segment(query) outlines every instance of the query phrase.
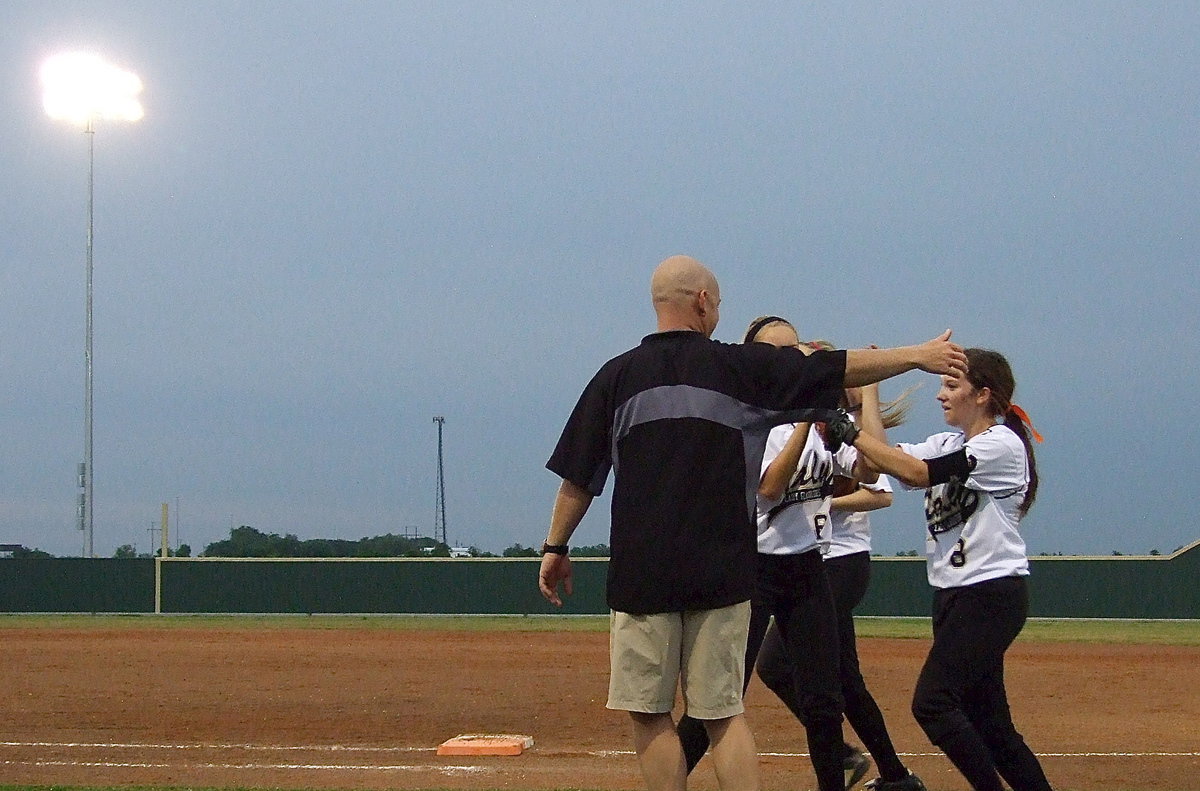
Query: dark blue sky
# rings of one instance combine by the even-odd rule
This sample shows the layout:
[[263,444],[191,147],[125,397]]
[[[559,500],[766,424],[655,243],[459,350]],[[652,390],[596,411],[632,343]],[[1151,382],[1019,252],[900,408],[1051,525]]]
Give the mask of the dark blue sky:
[[[814,10],[793,4],[469,2],[290,3],[8,2],[0,35],[0,171],[5,177],[0,253],[0,540],[77,555],[75,466],[82,456],[86,137],[42,113],[37,75],[43,58],[71,48],[96,52],[143,77],[145,120],[97,128],[95,241],[96,553],[132,542],[145,551],[162,502],[180,506],[182,540],[199,549],[241,524],[306,538],[433,530],[437,415],[444,415],[447,518],[450,541],[493,550],[543,539],[557,479],[542,467],[581,388],[597,367],[654,328],[647,293],[650,270],[666,255],[688,252],[709,264],[723,283],[722,340],[737,340],[752,317],[769,312],[792,317],[802,333],[847,345],[916,343],[950,326],[961,343],[1001,349],[1017,370],[1018,397],[1048,441],[1037,448],[1043,487],[1025,530],[1032,552],[1168,552],[1199,537],[1192,513],[1198,431],[1182,410],[1200,390],[1196,263],[1200,256],[1200,11],[1194,3],[843,4]],[[876,517],[876,548],[887,553],[922,546],[921,496],[913,492]],[[910,421],[892,437],[909,441],[941,429],[930,376]],[[606,541],[606,499],[586,519],[576,543]],[[885,397],[922,376],[884,387]]]

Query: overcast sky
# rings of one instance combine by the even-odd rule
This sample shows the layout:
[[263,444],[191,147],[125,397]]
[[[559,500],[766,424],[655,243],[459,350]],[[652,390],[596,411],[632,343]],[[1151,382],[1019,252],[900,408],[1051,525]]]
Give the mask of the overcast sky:
[[[126,543],[147,551],[164,501],[180,513],[180,539],[198,551],[239,525],[308,539],[434,530],[438,415],[444,416],[446,519],[450,541],[496,552],[514,543],[541,544],[558,480],[543,466],[580,391],[597,367],[653,330],[648,275],[662,257],[687,252],[711,266],[723,286],[721,340],[738,340],[752,317],[771,312],[792,318],[802,334],[849,346],[918,343],[950,326],[961,343],[1000,349],[1016,368],[1018,398],[1047,440],[1037,448],[1043,488],[1024,530],[1032,553],[1169,552],[1200,537],[1192,496],[1197,490],[1200,276],[1200,6],[1192,2],[919,3],[271,2],[0,2],[0,175],[0,540],[67,556],[83,550],[74,512],[83,430],[87,137],[42,112],[38,72],[43,59],[62,50],[90,50],[142,76],[146,117],[138,124],[99,123],[95,136],[95,546],[101,556]],[[923,548],[921,493],[903,493],[875,519],[877,551]],[[912,375],[884,386],[884,397],[923,380],[911,421],[890,436],[909,442],[941,429],[934,377]],[[606,542],[608,496],[595,503],[573,544]]]

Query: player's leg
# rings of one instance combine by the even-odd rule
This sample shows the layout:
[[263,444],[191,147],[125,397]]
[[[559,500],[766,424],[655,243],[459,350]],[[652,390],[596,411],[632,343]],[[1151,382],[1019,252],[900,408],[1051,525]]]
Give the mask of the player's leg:
[[1014,791],[1051,791],[1050,785],[1038,760],[1012,722],[1011,713],[1004,688],[1002,668],[997,668],[966,700],[966,711],[990,751],[998,773]]
[[685,713],[680,719],[677,725],[677,734],[685,756],[685,767],[688,774],[695,768],[709,748],[710,742],[707,731],[703,722]]
[[932,742],[940,748],[977,791],[1001,791],[1003,787],[989,749],[966,710],[967,698],[1002,659],[1004,651],[1016,634],[997,620],[990,592],[996,579],[962,588],[937,590],[934,599],[934,641],[917,682],[912,705],[913,715]]
[[[965,708],[968,716],[990,750],[998,772],[1014,791],[1050,791],[1051,787],[1038,760],[1014,725],[1004,683],[1003,655],[965,699]],[[1027,587],[1023,577],[1006,578],[993,592],[994,604],[990,611],[996,628],[1016,636],[1023,626],[1027,616]]]
[[686,765],[671,713],[680,676],[683,621],[681,613],[642,615],[613,612],[610,617],[610,681],[607,708],[628,711],[631,717],[634,747],[647,788],[657,791],[680,791],[686,787]]
[[719,609],[683,613],[683,622],[681,683],[688,713],[704,723],[711,745],[711,753],[721,791],[753,791],[758,788],[758,759],[752,734],[743,716],[743,695],[746,647],[748,643],[751,607],[749,601]]
[[772,622],[765,633],[756,663],[756,671],[763,682],[785,705],[797,719],[801,719],[801,711],[794,684],[795,671],[779,633],[777,624]]
[[[800,722],[804,722],[804,714],[795,684],[797,669],[794,661],[795,657],[790,656],[780,633],[777,619],[769,623],[762,640],[754,667],[761,680],[785,705]],[[777,613],[792,608],[796,599],[795,584],[787,556],[776,557],[760,555],[759,561],[755,603],[755,609]]]
[[[863,573],[855,561],[859,554],[867,554],[867,567],[869,572],[869,553],[854,553],[833,558],[825,557],[825,568],[834,601],[839,643],[839,672],[845,709],[845,718],[862,740],[861,728],[869,730],[875,725],[871,706],[874,702],[867,691],[859,669],[853,618],[853,610],[865,595],[869,573]],[[871,760],[859,749],[846,742],[843,751],[843,766],[845,777],[845,787],[849,789],[865,776],[871,767]],[[878,724],[882,725],[881,713]]]
[[688,714],[684,714],[680,719],[677,725],[677,734],[685,756],[686,771],[690,774],[708,750],[710,742],[704,723]]
[[[785,705],[803,725],[805,715],[797,692],[795,680],[797,669],[793,657],[789,654],[779,630],[778,619],[769,622],[760,646],[754,668],[763,682]],[[774,558],[760,554],[759,575],[756,588],[755,609],[777,613],[794,606],[796,596],[794,583],[786,556]]]
[[786,563],[795,594],[791,606],[776,609],[776,620],[786,652],[794,669],[793,681],[811,758],[820,791],[842,791],[844,787],[842,723],[842,701],[838,671],[838,650],[836,622],[832,597],[819,553],[814,550],[795,556],[788,556]]
[[867,687],[861,671],[857,653],[853,611],[865,595],[869,584],[870,570],[870,554],[864,551],[825,560],[825,568],[833,597],[837,622],[839,650],[839,675],[845,707],[845,718],[865,745],[878,767],[882,779],[891,782],[903,780],[909,776],[909,772],[899,757],[888,733],[882,712]]

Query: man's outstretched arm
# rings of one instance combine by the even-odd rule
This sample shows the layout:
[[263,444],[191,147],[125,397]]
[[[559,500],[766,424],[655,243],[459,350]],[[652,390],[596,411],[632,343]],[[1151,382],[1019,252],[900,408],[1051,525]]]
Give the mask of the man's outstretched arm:
[[962,347],[950,341],[951,330],[947,330],[941,335],[922,344],[884,349],[858,349],[848,350],[844,386],[857,387],[877,382],[913,370],[921,370],[936,374],[952,374],[967,371],[967,360]]

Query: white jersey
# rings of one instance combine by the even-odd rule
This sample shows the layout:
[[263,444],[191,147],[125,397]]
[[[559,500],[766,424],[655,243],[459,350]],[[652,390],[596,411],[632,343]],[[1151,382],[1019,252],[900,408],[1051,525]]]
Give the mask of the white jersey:
[[1018,531],[1019,507],[1028,488],[1029,474],[1025,449],[1019,437],[1006,426],[996,425],[965,441],[962,432],[939,433],[918,444],[899,444],[901,450],[920,459],[938,458],[965,448],[970,471],[965,481],[954,479],[947,483],[935,485],[926,491],[925,508],[928,533],[926,541],[928,581],[935,588],[958,587],[1000,577],[1029,575],[1029,568],[1024,541]]
[[[855,512],[830,509],[830,545],[824,559],[828,559],[871,550],[870,511]],[[872,491],[889,493],[893,491],[887,475],[880,475],[878,481],[873,484],[859,483],[861,487]]]
[[[829,542],[829,513],[833,479],[835,475],[850,475],[858,451],[846,445],[835,454],[829,452],[816,428],[810,428],[797,468],[781,498],[771,499],[757,495],[758,553],[779,555],[798,554],[817,548],[825,551]],[[776,459],[796,429],[794,423],[774,427],[769,434],[762,464],[762,473]]]

